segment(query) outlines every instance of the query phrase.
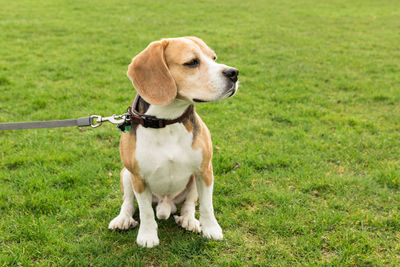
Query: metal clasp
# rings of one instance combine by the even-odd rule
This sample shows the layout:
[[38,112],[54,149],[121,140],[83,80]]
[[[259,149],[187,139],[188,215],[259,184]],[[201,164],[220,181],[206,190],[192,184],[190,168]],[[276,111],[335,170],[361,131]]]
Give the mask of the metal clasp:
[[114,124],[118,124],[124,122],[126,119],[126,114],[118,115],[113,114],[112,116],[106,117],[101,118],[102,123],[103,122],[106,121],[110,122]]
[[112,123],[115,124],[119,124],[125,122],[127,117],[127,115],[126,113],[121,115],[117,115],[113,114],[112,116],[107,117],[103,117],[99,115],[94,115],[90,116],[91,122],[91,127],[96,128],[102,125],[102,123],[107,121]]

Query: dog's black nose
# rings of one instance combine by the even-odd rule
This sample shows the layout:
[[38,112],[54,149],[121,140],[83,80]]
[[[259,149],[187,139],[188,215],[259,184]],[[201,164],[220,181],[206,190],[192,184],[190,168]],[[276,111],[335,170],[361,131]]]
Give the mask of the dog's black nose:
[[238,76],[239,72],[237,69],[233,68],[228,68],[226,69],[222,72],[224,76],[228,78],[234,82],[236,82],[238,80]]

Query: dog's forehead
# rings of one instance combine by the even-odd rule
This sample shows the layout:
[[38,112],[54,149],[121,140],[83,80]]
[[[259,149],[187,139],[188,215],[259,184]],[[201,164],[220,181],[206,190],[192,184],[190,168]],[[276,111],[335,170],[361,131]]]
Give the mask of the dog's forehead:
[[168,39],[167,56],[172,57],[178,60],[184,60],[189,59],[193,57],[193,55],[197,56],[201,53],[210,58],[212,58],[216,56],[214,51],[205,44],[201,39],[194,37],[183,37],[181,38],[174,38]]
[[195,43],[201,50],[206,56],[211,57],[211,58],[216,56],[215,52],[209,47],[208,46],[204,41],[199,38],[195,37],[184,37],[184,38],[189,40]]

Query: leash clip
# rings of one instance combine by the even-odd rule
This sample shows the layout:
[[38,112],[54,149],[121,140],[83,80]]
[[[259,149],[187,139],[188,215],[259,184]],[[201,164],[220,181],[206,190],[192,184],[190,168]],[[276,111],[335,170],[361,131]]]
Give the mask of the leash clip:
[[103,117],[99,115],[94,115],[90,116],[91,123],[91,127],[94,128],[96,128],[102,125],[102,123],[107,121],[114,124],[120,124],[126,121],[127,119],[127,115],[126,113],[121,115],[117,115],[113,114],[112,116],[107,117]]

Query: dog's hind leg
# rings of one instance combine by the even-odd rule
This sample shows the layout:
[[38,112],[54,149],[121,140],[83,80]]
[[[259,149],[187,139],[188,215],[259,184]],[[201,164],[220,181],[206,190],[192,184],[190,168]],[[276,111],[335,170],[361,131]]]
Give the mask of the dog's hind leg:
[[123,203],[121,207],[120,214],[112,220],[109,224],[108,228],[112,230],[118,230],[116,229],[125,230],[138,225],[138,223],[132,217],[134,213],[134,195],[131,178],[131,174],[128,170],[124,168],[121,172],[121,187],[123,194]]
[[185,229],[191,231],[198,233],[202,232],[201,231],[200,225],[199,221],[195,218],[195,203],[198,199],[198,195],[194,176],[193,174],[190,179],[191,179],[187,187],[187,191],[185,200],[183,205],[182,206],[180,216],[175,215],[174,217],[175,221]]

